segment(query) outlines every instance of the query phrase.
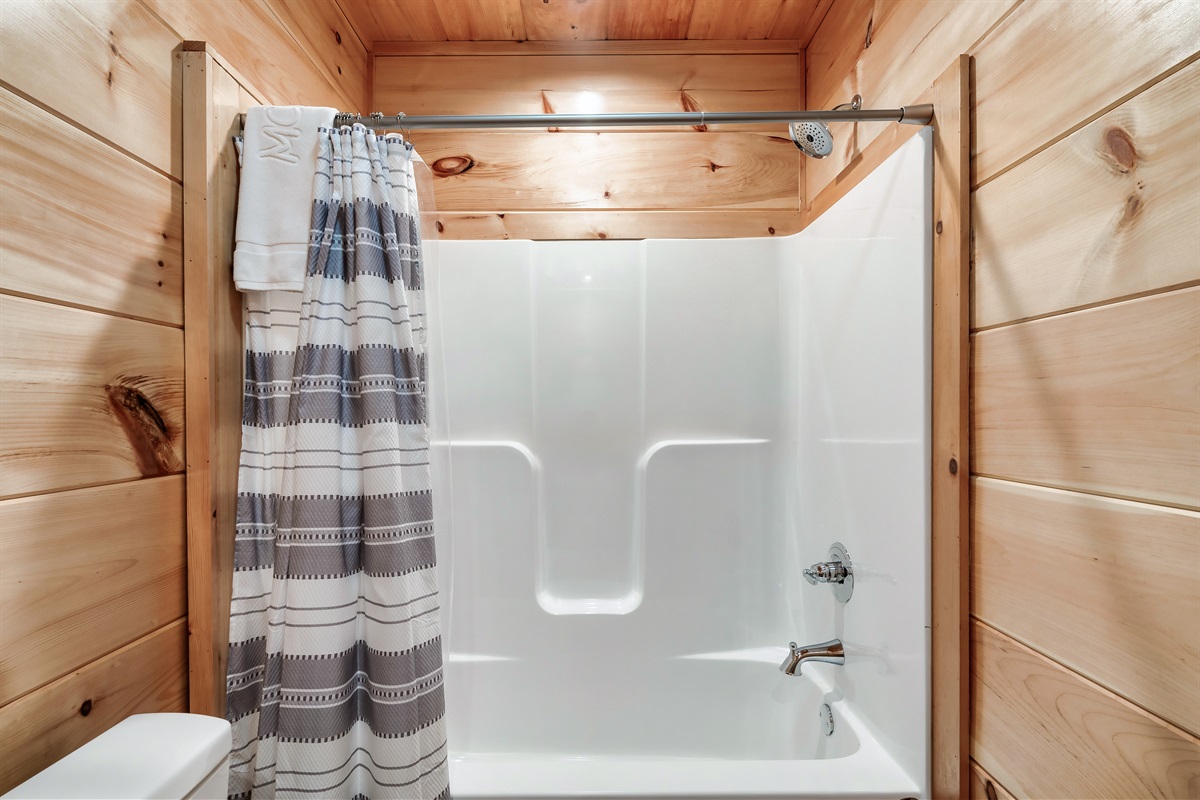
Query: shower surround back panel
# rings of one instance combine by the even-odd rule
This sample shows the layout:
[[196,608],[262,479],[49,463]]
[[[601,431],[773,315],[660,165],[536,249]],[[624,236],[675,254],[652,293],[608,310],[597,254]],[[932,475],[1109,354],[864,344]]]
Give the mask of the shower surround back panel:
[[[435,466],[442,479],[439,548],[448,657],[447,697],[455,792],[458,797],[567,797],[584,790],[614,797],[829,797],[839,785],[865,797],[921,796],[928,779],[928,138],[919,136],[802,234],[784,239],[579,242],[442,242],[430,285],[441,309],[432,364]],[[861,568],[851,604],[836,604],[828,587],[806,585],[800,574],[838,538]],[[785,677],[776,669],[790,640],[816,642],[837,636],[847,645],[847,665],[805,665],[803,677]],[[826,738],[817,713],[823,702],[834,707],[835,733]]]
[[[767,444],[775,424],[779,341],[771,241],[737,240],[726,242],[608,242],[600,246],[583,242],[442,243],[441,291],[450,428],[456,455],[483,442],[508,442],[527,457],[524,467],[537,485],[538,505],[529,524],[536,556],[532,595],[549,614],[628,614],[639,607],[644,597],[650,484],[681,458],[704,458],[706,449]],[[732,523],[731,514],[761,518],[762,509],[742,507],[736,479],[727,487],[714,487],[732,505],[712,511]],[[748,281],[730,281],[731,268],[752,276]],[[757,523],[742,526],[749,537],[761,526]]]

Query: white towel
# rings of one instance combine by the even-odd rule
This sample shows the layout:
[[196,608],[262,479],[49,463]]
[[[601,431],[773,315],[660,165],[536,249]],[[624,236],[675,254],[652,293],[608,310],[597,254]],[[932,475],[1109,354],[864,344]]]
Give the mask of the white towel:
[[284,289],[298,291],[302,289],[307,264],[312,212],[314,176],[317,170],[317,128],[333,126],[336,110],[332,108],[289,106],[259,106],[249,108],[246,116],[233,265],[236,287],[242,291]]

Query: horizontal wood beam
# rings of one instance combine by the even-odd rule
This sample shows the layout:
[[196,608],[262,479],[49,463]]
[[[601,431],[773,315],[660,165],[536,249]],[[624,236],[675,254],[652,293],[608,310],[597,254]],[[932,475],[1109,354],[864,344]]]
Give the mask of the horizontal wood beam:
[[437,215],[438,236],[444,239],[510,239],[555,240],[569,239],[728,238],[786,236],[800,231],[801,219],[800,212],[759,210],[737,211],[569,211],[538,211],[494,212],[486,211],[444,212]]
[[748,55],[755,54],[795,54],[803,50],[798,40],[617,40],[574,41],[492,41],[374,42],[373,52],[376,57],[401,56],[537,56],[541,55],[718,54]]

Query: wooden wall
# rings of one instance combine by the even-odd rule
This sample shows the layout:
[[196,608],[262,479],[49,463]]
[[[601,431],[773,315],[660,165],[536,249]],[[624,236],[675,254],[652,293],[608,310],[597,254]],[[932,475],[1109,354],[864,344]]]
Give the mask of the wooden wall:
[[[413,132],[411,139],[433,171],[442,235],[449,238],[615,238],[785,235],[799,229],[800,156],[781,125],[686,129],[579,129],[491,132]],[[631,113],[655,111],[783,110],[803,107],[803,55],[796,41],[497,42],[380,43],[375,49],[373,110],[419,114]]]
[[[861,92],[868,106],[900,106],[920,95],[960,52],[973,55],[973,683],[972,792],[981,797],[1190,797],[1200,795],[1200,588],[1200,225],[1199,10],[1191,0],[837,0],[803,53],[798,42],[448,43],[381,46],[373,62],[335,0],[6,0],[0,16],[0,664],[0,792],[133,712],[188,707],[184,518],[185,444],[180,41],[207,39],[266,101],[413,113],[568,112],[599,101],[605,110],[829,107]],[[837,129],[833,158],[803,161],[775,131],[579,132],[413,136],[437,172],[444,236],[596,237],[782,235],[795,230],[804,204],[836,179],[886,127],[864,123]]]
[[135,712],[188,710],[188,639],[185,519],[185,439],[207,433],[185,414],[184,262],[182,257],[181,40],[208,39],[273,102],[359,107],[365,101],[367,50],[347,26],[337,4],[318,0],[6,0],[0,10],[0,421],[0,742],[0,793]]
[[[1200,788],[1200,247],[1200,6],[1189,0],[985,0],[930,2],[840,0],[834,4],[806,51],[809,107],[827,107],[860,92],[867,106],[899,106],[914,99],[959,52],[974,56],[973,239],[972,797],[1035,798],[1198,797]],[[807,197],[831,183],[885,127],[865,124],[837,129],[835,157],[805,164]]]

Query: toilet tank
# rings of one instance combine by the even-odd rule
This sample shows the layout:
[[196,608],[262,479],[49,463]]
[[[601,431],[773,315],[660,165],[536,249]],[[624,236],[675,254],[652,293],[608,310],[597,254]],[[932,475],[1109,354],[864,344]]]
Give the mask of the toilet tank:
[[228,722],[214,717],[177,713],[157,713],[131,716],[7,793],[2,798],[37,798],[65,800],[76,798],[135,800],[145,798],[165,798],[169,800],[222,800],[227,797],[231,730]]

